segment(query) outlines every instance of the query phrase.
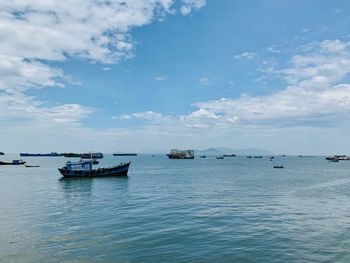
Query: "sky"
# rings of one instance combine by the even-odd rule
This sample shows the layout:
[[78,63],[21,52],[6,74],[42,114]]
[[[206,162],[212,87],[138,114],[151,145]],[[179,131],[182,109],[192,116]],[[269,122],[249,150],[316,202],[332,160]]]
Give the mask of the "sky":
[[250,0],[66,0],[2,0],[0,7],[0,150],[7,152],[95,151],[110,152],[124,151],[149,152],[161,152],[176,148],[204,149],[209,147],[260,148],[274,153],[293,154],[350,154],[350,141],[347,136],[350,129],[350,2],[343,0]]

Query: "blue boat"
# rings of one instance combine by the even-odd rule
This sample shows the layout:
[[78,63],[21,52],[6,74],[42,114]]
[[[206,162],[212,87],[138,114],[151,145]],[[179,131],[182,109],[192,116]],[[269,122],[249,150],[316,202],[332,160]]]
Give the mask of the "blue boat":
[[123,176],[127,176],[129,168],[131,162],[125,163],[121,163],[121,164],[106,168],[93,169],[93,165],[92,161],[88,161],[72,162],[68,161],[64,167],[58,169],[61,174],[65,177],[75,178],[94,177],[104,177]]

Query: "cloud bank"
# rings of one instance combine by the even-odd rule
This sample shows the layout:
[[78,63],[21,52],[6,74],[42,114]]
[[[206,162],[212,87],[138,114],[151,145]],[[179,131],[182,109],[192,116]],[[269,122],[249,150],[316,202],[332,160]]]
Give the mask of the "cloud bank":
[[58,123],[76,124],[93,112],[92,108],[76,104],[65,104],[48,107],[34,97],[26,95],[28,90],[51,87],[64,87],[67,83],[74,84],[62,70],[52,66],[52,62],[64,62],[73,57],[103,64],[111,64],[133,56],[134,44],[130,33],[133,28],[147,25],[153,21],[162,19],[169,14],[173,15],[179,12],[185,15],[204,6],[206,0],[184,0],[180,1],[166,0],[99,0],[69,0],[65,1],[57,0],[44,1],[40,0],[5,0],[0,2],[0,37],[2,41],[0,47],[0,119],[7,119],[17,117],[26,118],[36,121],[42,120],[42,124]]

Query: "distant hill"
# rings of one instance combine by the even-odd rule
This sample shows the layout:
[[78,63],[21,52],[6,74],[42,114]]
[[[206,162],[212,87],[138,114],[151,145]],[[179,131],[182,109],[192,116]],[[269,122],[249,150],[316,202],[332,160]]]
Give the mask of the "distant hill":
[[272,153],[268,151],[261,149],[255,148],[239,149],[235,149],[224,147],[219,147],[215,148],[209,148],[205,150],[195,150],[195,155],[219,155],[228,154],[247,155],[271,155]]

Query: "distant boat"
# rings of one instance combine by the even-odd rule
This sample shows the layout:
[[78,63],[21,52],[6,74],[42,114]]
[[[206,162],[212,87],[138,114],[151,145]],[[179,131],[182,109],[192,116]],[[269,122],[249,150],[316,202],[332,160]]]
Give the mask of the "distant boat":
[[63,154],[62,153],[52,152],[50,153],[42,153],[44,154],[38,153],[20,153],[20,156],[23,157],[56,157],[63,156]]
[[0,152],[0,155],[5,155],[5,153],[4,152]]
[[14,160],[11,162],[6,162],[0,161],[0,165],[24,165],[26,162],[22,160]]
[[184,150],[172,149],[170,153],[166,155],[170,158],[168,159],[194,159],[194,150]]
[[224,154],[223,157],[236,157],[236,154]]
[[207,156],[205,155],[201,155],[200,158],[207,158]]
[[284,166],[280,165],[281,166],[276,165],[274,166],[273,167],[273,168],[280,169],[284,169]]
[[224,159],[224,156],[216,156],[216,159]]
[[262,156],[254,156],[254,158],[262,158]]
[[38,165],[25,165],[25,167],[30,168],[36,168],[41,166]]
[[137,156],[137,154],[135,153],[114,153],[113,156]]
[[92,169],[92,163],[91,161],[81,162],[72,162],[68,161],[64,167],[58,169],[61,174],[65,177],[75,178],[96,177],[102,177],[123,176],[127,176],[130,164],[130,162],[126,163],[122,163],[108,168],[104,168]]
[[350,157],[349,157],[345,155],[333,155],[335,156],[326,157],[325,159],[330,161],[337,162],[337,161],[350,160]]
[[350,160],[350,157],[349,157],[345,155],[335,155],[334,157],[338,158],[338,160]]
[[104,157],[103,153],[64,153],[63,155],[64,157],[68,157],[72,158],[76,157],[84,159],[91,159],[89,158],[98,159],[102,159]]
[[252,156],[248,156],[245,158],[252,158]]

